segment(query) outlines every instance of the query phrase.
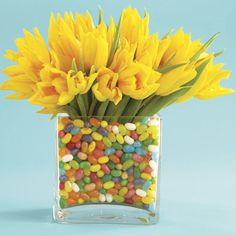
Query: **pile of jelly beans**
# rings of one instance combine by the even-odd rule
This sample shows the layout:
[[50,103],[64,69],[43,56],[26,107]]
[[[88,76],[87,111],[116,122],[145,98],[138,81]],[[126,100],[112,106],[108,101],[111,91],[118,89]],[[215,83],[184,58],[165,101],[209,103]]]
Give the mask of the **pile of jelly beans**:
[[63,208],[75,206],[83,204],[107,203],[127,205],[147,209],[155,207],[157,192],[158,159],[159,155],[159,118],[155,116],[149,119],[145,119],[140,122],[122,124],[117,122],[109,122],[95,118],[91,118],[86,121],[80,119],[72,120],[67,117],[59,117],[58,122],[58,167],[59,187],[58,196],[60,207]]

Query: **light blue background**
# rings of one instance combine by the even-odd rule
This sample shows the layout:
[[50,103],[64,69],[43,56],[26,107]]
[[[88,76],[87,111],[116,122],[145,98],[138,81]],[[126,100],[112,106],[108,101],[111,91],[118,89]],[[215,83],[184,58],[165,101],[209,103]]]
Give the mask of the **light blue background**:
[[[59,225],[51,222],[51,209],[53,193],[55,128],[54,122],[49,121],[47,116],[42,116],[35,113],[38,108],[21,101],[9,101],[4,99],[5,93],[0,92],[0,99],[0,235],[8,236],[47,235],[120,235],[124,234],[135,235],[160,235],[203,236],[207,235],[222,236],[236,235],[236,137],[236,96],[232,95],[206,102],[193,100],[183,104],[174,106],[160,113],[164,121],[163,136],[163,149],[161,191],[161,219],[159,224],[152,226],[97,225]],[[46,39],[50,12],[78,11],[83,13],[87,8],[96,19],[98,11],[98,5],[102,6],[106,20],[112,14],[117,20],[122,8],[131,5],[137,8],[142,12],[145,7],[150,13],[151,17],[150,24],[152,32],[157,31],[162,35],[172,28],[176,29],[182,25],[186,31],[192,32],[193,38],[200,38],[205,41],[214,33],[220,31],[221,35],[217,39],[211,49],[216,52],[226,48],[226,52],[221,56],[220,61],[224,61],[227,69],[235,70],[236,59],[236,49],[235,45],[236,31],[235,27],[236,17],[235,10],[236,4],[234,0],[217,1],[213,0],[162,0],[114,1],[106,0],[74,1],[63,0],[59,1],[47,0],[0,0],[0,49],[1,53],[0,62],[0,69],[5,68],[10,63],[2,57],[5,49],[14,49],[14,38],[22,36],[22,27],[31,30],[37,25]],[[232,73],[232,79],[223,84],[236,89],[236,74]],[[5,75],[0,75],[1,82],[5,79]]]

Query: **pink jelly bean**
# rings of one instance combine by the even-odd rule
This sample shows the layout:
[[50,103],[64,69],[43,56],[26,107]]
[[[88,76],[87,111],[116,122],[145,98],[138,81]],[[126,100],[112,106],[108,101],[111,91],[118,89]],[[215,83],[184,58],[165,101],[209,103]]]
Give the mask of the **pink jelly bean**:
[[116,152],[116,156],[121,157],[123,155],[123,151],[121,150],[117,150]]
[[125,203],[129,204],[133,204],[133,200],[131,199],[125,199]]
[[83,177],[84,176],[83,169],[78,169],[76,172],[76,179],[81,180]]
[[81,142],[78,142],[75,144],[76,148],[80,149],[81,145]]
[[128,188],[129,189],[133,189],[134,187],[134,185],[131,181],[130,184],[129,182],[127,186]]
[[135,162],[140,163],[144,161],[144,158],[141,156],[135,153],[134,153],[132,157]]
[[130,189],[126,195],[125,196],[126,199],[133,198],[131,197],[135,194],[135,190],[134,189]]
[[132,131],[131,133],[131,137],[135,140],[137,140],[139,136],[138,135],[135,131]]
[[106,164],[102,164],[101,168],[104,172],[106,174],[110,174],[110,170],[108,166]]
[[95,149],[93,152],[94,157],[98,158],[99,157],[104,156],[104,151],[99,149]]

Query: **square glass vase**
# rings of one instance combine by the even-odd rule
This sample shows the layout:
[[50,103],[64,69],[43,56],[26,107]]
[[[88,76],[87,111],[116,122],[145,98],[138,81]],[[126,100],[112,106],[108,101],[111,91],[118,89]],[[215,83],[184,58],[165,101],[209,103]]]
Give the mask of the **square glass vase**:
[[161,134],[161,120],[159,116],[155,115],[151,117],[79,117],[73,120],[67,114],[60,114],[57,118],[57,144],[55,194],[53,210],[53,216],[55,221],[59,223],[111,223],[134,224],[154,224],[158,222],[160,206],[160,156]]

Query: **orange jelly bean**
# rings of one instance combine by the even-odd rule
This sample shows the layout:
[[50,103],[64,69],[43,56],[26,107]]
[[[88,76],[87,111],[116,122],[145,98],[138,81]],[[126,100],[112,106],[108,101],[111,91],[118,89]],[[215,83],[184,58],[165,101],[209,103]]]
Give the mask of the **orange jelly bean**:
[[102,180],[98,180],[98,182],[97,180],[95,184],[96,186],[96,190],[97,190],[101,189],[103,185],[101,181]]
[[79,199],[80,195],[78,192],[75,192],[73,191],[69,193],[69,198],[73,199],[77,201]]
[[86,193],[81,193],[80,196],[83,200],[88,201],[90,198],[88,194]]
[[128,175],[128,180],[129,182],[133,182],[134,180],[134,176],[130,175],[129,177]]
[[59,155],[62,157],[70,153],[70,152],[66,147],[61,149],[60,148]]
[[132,200],[137,203],[137,202],[141,202],[141,197],[135,194],[135,195],[132,196]]
[[82,134],[80,133],[78,134],[73,136],[71,140],[72,143],[76,143],[80,141],[82,137]]
[[92,190],[94,191],[91,191],[87,193],[90,198],[98,198],[99,196],[99,192],[96,190]]
[[96,144],[96,148],[101,149],[99,150],[104,150],[105,148],[105,143],[104,145],[103,141],[97,141]]
[[119,164],[120,162],[120,158],[115,155],[111,155],[110,154],[109,159],[116,164]]
[[75,205],[77,203],[76,200],[75,200],[72,198],[68,198],[67,201],[68,205]]
[[94,118],[92,118],[89,120],[91,125],[97,128],[100,127],[100,123],[101,123],[98,119]]
[[83,142],[82,141],[81,150],[83,153],[87,153],[88,149],[88,143],[87,142]]
[[112,195],[117,195],[118,194],[118,190],[114,188],[112,188],[108,190],[108,193]]
[[97,159],[92,155],[90,155],[88,156],[88,160],[91,164],[95,164],[94,165],[98,163]]
[[71,120],[67,117],[62,117],[61,120],[62,123],[65,124],[69,123],[70,121]]
[[75,169],[71,169],[67,171],[66,172],[66,176],[71,177],[75,175],[76,171]]
[[117,189],[121,189],[121,185],[118,181],[116,184],[115,182],[115,188]]

